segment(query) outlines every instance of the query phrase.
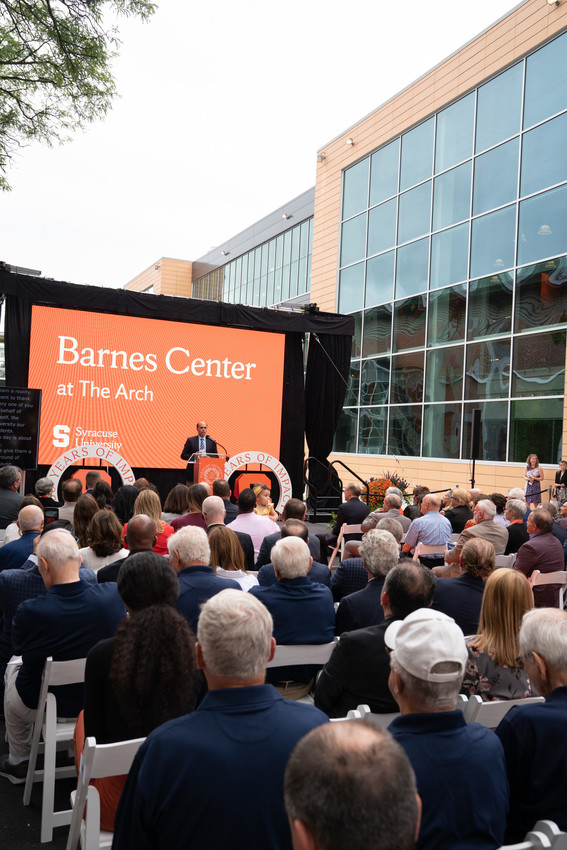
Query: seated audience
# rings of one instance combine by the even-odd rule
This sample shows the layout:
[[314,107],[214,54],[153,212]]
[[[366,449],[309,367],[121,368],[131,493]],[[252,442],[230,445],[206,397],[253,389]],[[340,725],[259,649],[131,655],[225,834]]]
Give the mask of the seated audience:
[[385,730],[354,721],[323,725],[310,732],[296,745],[287,764],[284,787],[285,805],[296,850],[336,850],[341,847],[350,850],[412,850],[415,846],[420,820],[420,802],[416,792],[415,776],[405,753]]
[[34,489],[35,490],[35,494],[42,504],[43,508],[59,508],[62,503],[52,497],[52,493],[54,489],[53,479],[46,477],[42,477],[36,481]]
[[486,578],[494,571],[495,561],[494,546],[489,541],[476,538],[468,541],[460,552],[460,565],[461,575],[457,577],[443,577],[438,580],[433,601],[432,607],[453,618],[465,635],[472,635],[477,632]]
[[0,530],[6,528],[9,524],[17,519],[22,495],[18,492],[21,485],[22,472],[18,467],[11,465],[5,465],[0,467]]
[[[436,494],[427,494],[422,498],[420,508],[422,516],[418,519],[414,519],[406,536],[403,548],[403,553],[414,554],[416,546],[420,543],[429,546],[439,545],[441,549],[451,540],[452,528],[449,520],[440,514],[441,498]],[[432,567],[443,564],[443,558],[434,553],[429,555],[420,555],[420,560],[424,565]]]
[[502,720],[496,731],[504,749],[510,786],[510,805],[505,840],[509,843],[519,842],[539,819],[551,819],[563,831],[567,830],[567,810],[565,803],[567,796],[566,750],[565,727],[567,715],[567,612],[545,608],[529,611],[524,615],[519,636],[520,651],[526,672],[538,693],[545,698],[545,702],[512,708]]
[[357,591],[365,588],[368,581],[368,574],[364,566],[362,558],[358,557],[356,558],[345,558],[339,565],[336,571],[331,576],[331,588],[334,601],[339,602],[346,596]]
[[106,566],[99,569],[96,575],[98,583],[116,582],[122,566],[134,553],[152,551],[157,539],[157,530],[155,520],[143,514],[139,514],[131,518],[127,525],[126,540],[128,551],[126,558],[119,558]]
[[435,577],[427,567],[405,558],[387,574],[380,601],[386,617],[379,625],[344,633],[335,647],[315,686],[315,705],[332,717],[344,717],[350,709],[354,709],[360,704],[368,704],[372,712],[383,714],[398,712],[398,707],[389,689],[388,682],[390,673],[389,656],[384,643],[384,635],[390,623],[398,619],[402,619],[418,608],[425,608],[431,605],[436,581]]
[[179,585],[179,594],[176,606],[177,610],[183,615],[195,633],[202,604],[215,595],[225,589],[241,590],[240,584],[235,580],[216,576],[210,564],[210,549],[206,532],[196,527],[187,527],[181,529],[169,538],[168,545],[170,563],[178,577]]
[[[208,692],[196,710],[153,731],[138,752],[128,777],[116,817],[113,850],[160,847],[169,849],[208,848],[291,850],[292,844],[282,793],[285,767],[293,747],[307,732],[325,722],[327,717],[312,706],[286,701],[265,681],[266,665],[275,652],[270,613],[250,594],[226,590],[212,598],[203,607],[198,627],[197,662],[207,678]],[[247,805],[238,789],[243,788],[253,802]],[[198,529],[185,529],[177,534],[196,533]]]
[[557,538],[564,548],[564,553],[567,540],[567,530],[563,528],[561,524],[558,523],[557,518],[558,511],[556,505],[551,502],[543,503],[537,508],[547,512],[553,520],[552,531],[553,536]]
[[189,493],[186,485],[178,484],[170,490],[164,504],[161,518],[164,522],[169,523],[185,514],[189,508],[188,497]]
[[243,550],[236,533],[222,524],[216,524],[209,529],[208,538],[211,555],[210,562],[216,575],[237,581],[241,588],[247,591],[252,587],[258,585],[258,578],[245,570]]
[[508,783],[503,749],[496,735],[490,729],[475,723],[466,723],[461,710],[457,708],[457,699],[465,669],[467,654],[463,633],[452,619],[437,611],[421,609],[390,625],[385,635],[385,643],[392,649],[390,687],[402,714],[388,725],[389,731],[405,750],[416,774],[417,788],[424,805],[418,847],[427,850],[446,848],[453,850],[469,850],[473,847],[493,850],[502,844],[508,807]]
[[469,656],[461,692],[469,696],[477,694],[485,701],[523,698],[532,695],[533,689],[520,661],[519,642],[519,630],[524,613],[533,608],[533,595],[528,581],[522,574],[504,567],[494,571],[487,579],[482,602],[478,632],[467,644]]
[[227,524],[237,517],[238,513],[237,507],[231,500],[231,492],[229,483],[224,479],[219,478],[214,480],[212,486],[212,494],[221,498],[224,502],[226,514],[225,517],[225,524]]
[[[175,609],[178,591],[178,582],[174,572],[166,560],[153,552],[142,552],[129,558],[118,579],[118,591],[129,613],[118,628],[115,636],[98,642],[88,653],[85,672],[84,722],[81,712],[75,732],[76,765],[79,766],[85,738],[93,735],[99,745],[148,736],[150,731],[166,721],[192,711],[196,704],[196,666],[193,636],[184,619]],[[113,831],[115,812],[126,775],[93,780],[101,799],[101,829]]]
[[[20,529],[18,524],[18,520],[17,518],[6,527],[3,543],[0,540],[0,547],[16,540],[20,538]],[[19,510],[20,511],[25,507],[32,505],[41,508],[43,513],[43,507],[39,499],[32,495],[28,495],[23,497],[20,503]]]
[[256,502],[256,497],[252,488],[245,488],[240,493],[238,499],[238,517],[228,525],[232,530],[249,534],[253,541],[255,559],[257,558],[262,543],[265,537],[280,530],[277,524],[266,516],[259,516],[254,513]]
[[[162,555],[167,555],[168,552],[167,545],[168,538],[175,533],[173,527],[167,523],[163,522],[161,518],[161,504],[159,496],[151,488],[140,491],[134,505],[134,516],[143,515],[150,517],[156,523],[157,539],[153,548],[156,553]],[[127,527],[125,524],[122,535],[127,549],[128,545],[126,535]]]
[[[542,573],[565,570],[564,554],[562,545],[552,533],[553,521],[551,517],[545,510],[535,510],[530,513],[526,526],[530,539],[519,548],[514,565],[514,569],[519,571],[529,578],[534,570],[538,570]],[[559,590],[557,585],[543,585],[533,589],[535,607],[558,607]]]
[[[295,536],[301,538],[309,547],[309,541],[307,525],[303,521],[296,519],[288,519],[282,527],[280,539],[285,539],[286,537]],[[330,573],[329,569],[326,565],[315,562],[311,555],[311,566],[307,575],[311,581],[318,582],[330,588]],[[258,583],[262,586],[268,586],[274,584],[276,580],[274,568],[270,562],[262,566],[258,572]]]
[[529,536],[523,518],[527,508],[525,501],[517,499],[508,499],[505,514],[509,522],[507,529],[508,533],[508,542],[504,554],[506,555],[516,553],[522,544],[529,540]]
[[35,505],[28,505],[19,511],[17,522],[20,533],[19,537],[15,540],[6,544],[0,548],[0,572],[11,569],[18,569],[26,562],[33,551],[35,539],[40,535],[44,525],[44,513],[42,508]]
[[[299,499],[291,498],[286,503],[283,509],[282,516],[282,520],[284,524],[291,519],[306,522],[306,505]],[[265,537],[261,545],[256,563],[256,568],[259,569],[264,565],[270,563],[270,556],[271,550],[275,544],[280,538],[280,530]],[[320,563],[320,542],[317,536],[314,534],[308,537],[308,545],[314,561]]]
[[87,537],[88,546],[80,549],[80,553],[83,566],[90,568],[96,573],[99,569],[120,559],[128,557],[128,550],[122,547],[122,528],[115,514],[107,510],[99,510],[93,517],[88,528]]
[[[206,523],[207,534],[209,535],[214,528],[225,525],[226,511],[225,502],[220,496],[209,496],[203,501],[202,510],[203,517]],[[231,532],[236,535],[243,552],[244,562],[244,569],[248,572],[254,570],[254,548],[251,536],[242,532],[231,529]]]
[[62,482],[61,487],[63,500],[63,504],[59,508],[59,519],[63,519],[72,524],[73,520],[73,514],[75,505],[82,492],[82,481],[78,478],[71,477]]
[[208,492],[206,488],[203,484],[193,484],[188,488],[187,501],[188,510],[185,514],[173,520],[171,524],[176,532],[182,528],[189,526],[196,526],[206,531],[207,525],[202,512],[203,501],[208,497]]
[[462,532],[453,549],[446,553],[445,560],[447,564],[458,563],[461,551],[466,542],[471,539],[476,538],[487,540],[494,545],[495,555],[504,554],[508,539],[507,529],[495,523],[496,505],[486,497],[478,500],[473,511],[475,525],[466,529]]
[[504,527],[508,527],[509,522],[505,515],[505,511],[507,500],[503,494],[495,492],[490,495],[490,500],[496,505],[496,513],[494,517],[494,522]]
[[[360,525],[369,513],[368,505],[360,500],[362,489],[358,482],[351,482],[345,487],[344,494],[345,501],[339,507],[337,511],[337,517],[331,534],[318,534],[321,545],[321,559],[323,563],[328,563],[328,549],[336,545],[339,533],[343,524],[352,525]],[[362,532],[358,534],[349,534],[344,537],[344,541],[355,540],[361,540]]]
[[[333,640],[335,623],[334,606],[330,589],[307,578],[310,565],[310,554],[306,543],[298,537],[292,536],[280,540],[274,547],[271,554],[277,582],[269,587],[254,587],[249,592],[258,598],[271,613],[274,623],[274,637],[278,644],[288,645],[305,644],[323,644]],[[308,665],[295,667],[271,668],[268,672],[268,681],[275,685],[282,694],[291,699],[299,699],[309,693],[316,670]]]
[[567,502],[562,504],[560,509],[558,518],[557,519],[557,523],[563,528],[567,531]]
[[450,521],[452,528],[452,533],[456,534],[460,534],[463,530],[467,521],[473,518],[473,512],[470,507],[470,493],[464,489],[460,488],[455,488],[451,493],[450,503],[448,508],[443,511],[445,517]]
[[101,480],[101,475],[100,471],[96,470],[89,470],[85,476],[85,493],[91,494],[94,487],[97,481]]
[[98,480],[95,484],[92,490],[92,495],[100,509],[112,510],[114,502],[114,494],[109,484],[102,480]]
[[[389,488],[387,491],[384,499],[382,511],[374,511],[373,513],[381,515],[378,518],[390,517],[400,524],[404,533],[406,533],[411,523],[411,519],[405,516],[400,512],[403,504],[403,499],[398,488]],[[394,489],[398,492],[391,492]]]
[[251,485],[256,497],[256,506],[253,511],[260,516],[266,516],[276,522],[279,520],[279,516],[274,507],[271,498],[270,490],[266,484],[259,483]]
[[526,501],[524,488],[511,488],[508,492],[508,500],[518,500],[523,501],[526,505],[526,511],[524,515],[523,520],[524,524],[526,524],[528,515],[532,511]]
[[123,525],[128,522],[134,514],[134,505],[139,492],[133,485],[122,485],[116,492],[114,503],[114,511],[118,519]]
[[421,502],[424,496],[428,494],[430,490],[427,486],[419,485],[413,488],[412,498],[413,502],[412,505],[408,505],[404,510],[404,515],[412,520],[421,517]]
[[336,616],[336,632],[339,636],[344,632],[376,625],[384,619],[384,613],[380,604],[380,600],[385,578],[389,571],[398,564],[399,556],[399,546],[392,534],[387,531],[376,529],[365,533],[360,549],[364,566],[368,574],[368,581],[365,588],[346,596],[341,600]]
[[95,500],[90,493],[86,493],[81,496],[77,500],[73,514],[73,525],[74,533],[80,547],[87,547],[88,528],[93,517],[99,508]]

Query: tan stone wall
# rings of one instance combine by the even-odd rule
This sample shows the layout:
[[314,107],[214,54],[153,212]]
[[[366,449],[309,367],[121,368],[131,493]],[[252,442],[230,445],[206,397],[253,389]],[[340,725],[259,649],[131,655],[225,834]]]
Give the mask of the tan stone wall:
[[193,277],[193,262],[162,257],[153,264],[130,281],[123,287],[126,289],[141,292],[153,285],[153,293],[185,297],[191,297],[191,285]]

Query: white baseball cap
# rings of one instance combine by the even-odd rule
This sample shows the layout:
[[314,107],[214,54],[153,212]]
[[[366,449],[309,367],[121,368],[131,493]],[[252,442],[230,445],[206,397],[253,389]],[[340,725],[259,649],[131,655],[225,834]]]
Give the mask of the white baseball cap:
[[[386,630],[384,638],[387,647],[394,650],[401,667],[415,677],[421,680],[438,683],[454,681],[463,676],[468,655],[463,632],[453,619],[439,611],[428,608],[421,608],[411,613],[403,620],[394,621]],[[438,663],[448,661],[458,663],[458,669],[451,672],[440,673],[431,671]]]

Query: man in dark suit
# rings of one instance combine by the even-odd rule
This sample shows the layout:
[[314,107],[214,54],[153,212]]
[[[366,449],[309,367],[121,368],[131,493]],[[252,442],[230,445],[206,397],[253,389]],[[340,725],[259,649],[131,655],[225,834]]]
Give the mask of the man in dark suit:
[[230,501],[231,493],[229,483],[224,479],[220,478],[214,480],[212,486],[212,494],[221,498],[223,501],[225,509],[225,515],[224,524],[226,525],[236,519],[238,512],[237,506]]
[[44,515],[42,509],[34,505],[28,505],[19,512],[17,520],[21,536],[0,548],[0,571],[19,568],[26,562],[33,551],[33,542],[43,529],[44,523]]
[[[343,524],[352,525],[360,525],[369,513],[368,505],[361,501],[360,497],[362,490],[361,486],[356,482],[350,482],[345,489],[345,501],[339,507],[337,513],[337,517],[332,534],[326,534],[318,535],[321,545],[321,560],[327,564],[328,558],[328,548],[336,545],[338,535]],[[345,541],[357,539],[361,539],[362,534],[350,534],[345,537]]]
[[[214,495],[206,498],[203,503],[202,508],[203,515],[207,524],[207,535],[212,528],[219,525],[224,525],[226,517],[225,510],[224,501],[220,496]],[[250,571],[255,569],[254,564],[254,548],[251,536],[245,532],[241,532],[231,529],[236,535],[243,551],[244,557],[245,570]]]
[[[156,524],[153,519],[143,514],[139,514],[131,518],[127,524],[126,539],[129,548],[129,552],[127,558],[138,552],[148,551],[152,551],[157,541],[157,529]],[[125,558],[115,561],[97,571],[97,579],[98,583],[112,582],[117,582],[118,573]]]
[[18,491],[21,483],[21,472],[19,468],[12,465],[6,465],[0,468],[0,529],[5,529],[9,524],[17,519],[20,504],[22,497]]
[[[284,524],[280,533],[278,533],[278,539],[285,539],[286,537],[295,536],[301,538],[309,547],[309,542],[307,525],[302,521],[298,519],[288,519]],[[321,583],[330,588],[330,571],[326,565],[316,562],[311,554],[311,566],[307,576],[311,581]],[[259,569],[257,578],[260,586],[270,586],[276,582],[275,570],[271,563],[266,563]]]
[[365,588],[349,595],[344,597],[340,602],[336,617],[336,634],[341,635],[342,633],[378,624],[384,619],[384,612],[381,607],[380,600],[385,578],[390,570],[398,564],[399,556],[399,547],[397,541],[390,532],[378,529],[374,529],[366,533],[360,548],[361,556],[366,570],[369,576],[369,580]]
[[[283,509],[282,516],[282,520],[284,524],[289,520],[299,520],[305,523],[306,513],[306,508],[304,503],[298,499],[293,498],[288,500]],[[275,544],[280,538],[280,532],[275,532],[265,537],[262,542],[256,563],[256,568],[259,569],[266,564],[270,563],[270,556],[271,550]],[[319,562],[321,548],[319,539],[316,535],[312,535],[307,541],[312,556],[315,562]]]
[[[543,573],[565,570],[564,554],[562,545],[552,533],[553,525],[553,520],[547,512],[542,510],[535,510],[530,513],[527,522],[527,531],[530,536],[530,540],[522,545],[518,551],[514,565],[514,569],[519,570],[528,578],[535,569]],[[558,587],[552,584],[534,588],[534,601],[535,607],[558,607]]]
[[480,538],[473,538],[464,545],[460,555],[461,576],[456,577],[438,578],[432,607],[453,618],[465,635],[473,635],[477,632],[484,589],[485,581],[494,569],[495,557],[493,544]]
[[388,685],[390,670],[389,656],[385,648],[384,634],[389,624],[395,620],[402,619],[416,609],[430,607],[435,587],[436,579],[429,569],[418,563],[405,559],[390,571],[386,577],[381,598],[385,619],[377,625],[343,634],[317,681],[315,689],[315,705],[332,717],[344,717],[349,710],[355,708],[360,704],[368,704],[373,713],[393,713],[398,711],[398,706],[390,692]]
[[[217,446],[216,442],[207,436],[207,422],[201,421],[196,424],[197,431],[197,435],[189,438],[186,441],[181,454],[181,459],[188,461],[196,453],[200,453],[203,455],[217,455]],[[192,485],[194,476],[193,469],[193,463],[188,463],[186,473],[187,483]]]

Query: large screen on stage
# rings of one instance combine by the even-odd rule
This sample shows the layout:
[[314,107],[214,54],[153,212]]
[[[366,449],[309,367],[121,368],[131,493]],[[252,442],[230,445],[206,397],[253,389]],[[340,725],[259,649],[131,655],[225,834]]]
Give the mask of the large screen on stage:
[[225,446],[230,456],[245,450],[260,450],[279,457],[285,336],[283,334],[33,306],[28,385],[42,390],[39,450],[39,464],[51,464],[67,449],[90,443],[104,444],[124,457],[132,467],[181,468],[186,464],[179,457],[187,438],[196,434],[196,421],[206,420],[210,436]]

